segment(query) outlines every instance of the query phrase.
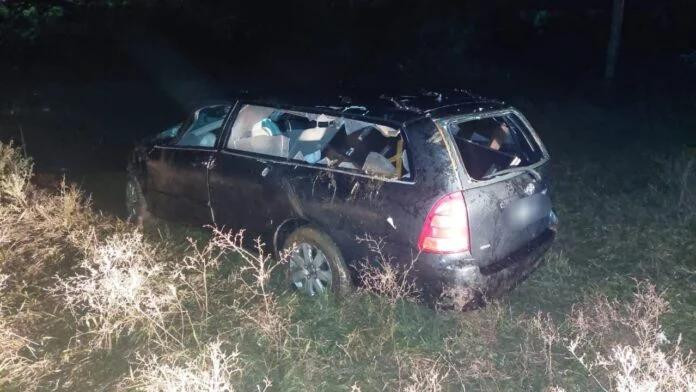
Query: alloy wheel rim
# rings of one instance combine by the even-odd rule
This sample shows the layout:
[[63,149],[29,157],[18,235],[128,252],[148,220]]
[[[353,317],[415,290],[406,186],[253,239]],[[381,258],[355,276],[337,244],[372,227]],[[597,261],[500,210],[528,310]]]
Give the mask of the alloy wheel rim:
[[322,251],[315,246],[307,243],[299,243],[293,253],[291,254],[289,262],[290,276],[291,281],[295,288],[308,296],[312,296],[329,293],[332,281],[332,273],[330,265],[326,256]]

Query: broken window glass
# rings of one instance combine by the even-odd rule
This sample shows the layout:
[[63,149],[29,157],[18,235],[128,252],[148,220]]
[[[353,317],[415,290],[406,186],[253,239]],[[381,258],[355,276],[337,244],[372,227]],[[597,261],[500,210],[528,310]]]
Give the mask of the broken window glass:
[[403,139],[399,131],[386,126],[359,121],[341,119],[334,124],[335,133],[331,140],[322,150],[323,157],[332,165],[342,168],[361,171],[367,174],[380,177],[406,179],[410,177],[409,166]]
[[378,177],[404,179],[410,178],[410,167],[403,139],[399,131],[388,126],[327,115],[283,110],[251,105],[245,105],[241,110],[232,128],[227,148],[273,156],[307,164],[325,166],[344,170],[360,172]]
[[224,120],[231,107],[228,105],[218,105],[203,108],[196,111],[180,129],[183,133],[183,135],[176,144],[177,146],[198,147],[214,147],[221,134]]
[[230,133],[230,137],[226,146],[231,149],[267,155],[275,157],[284,158],[288,157],[289,140],[288,136],[283,133],[273,119],[277,110],[271,108],[249,105],[245,105],[240,111]]
[[483,179],[501,170],[532,165],[542,159],[543,155],[541,149],[531,136],[523,121],[513,113],[476,119],[467,119],[457,122],[453,122],[448,125],[448,130],[454,139],[467,172],[474,179],[478,180]]

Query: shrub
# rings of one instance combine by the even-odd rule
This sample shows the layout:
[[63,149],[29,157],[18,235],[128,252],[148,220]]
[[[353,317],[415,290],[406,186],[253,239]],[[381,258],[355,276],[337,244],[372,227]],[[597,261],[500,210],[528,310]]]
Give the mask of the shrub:
[[639,282],[631,302],[610,301],[605,295],[596,295],[575,306],[562,327],[557,326],[550,315],[538,314],[532,321],[533,327],[545,344],[549,356],[547,370],[551,370],[551,347],[558,343],[563,344],[574,360],[584,368],[588,375],[601,390],[625,392],[664,391],[696,391],[696,361],[692,360],[691,352],[684,353],[680,346],[681,338],[672,343],[667,339],[659,320],[670,308],[662,293],[658,293],[654,285],[647,282]]
[[80,272],[72,276],[56,278],[58,283],[52,290],[85,328],[84,334],[89,336],[91,344],[96,347],[111,348],[113,339],[123,333],[131,333],[137,329],[151,335],[156,335],[161,342],[166,342],[171,339],[183,345],[167,328],[169,315],[178,311],[178,298],[176,289],[167,279],[166,272],[157,257],[157,250],[144,240],[141,233],[136,231],[129,233],[117,234],[100,243],[93,244],[93,249],[86,249],[87,255],[80,264]]
[[277,353],[283,350],[289,338],[290,321],[289,312],[284,312],[278,302],[276,294],[271,290],[269,286],[272,275],[277,268],[286,263],[293,249],[284,251],[277,260],[264,251],[264,244],[257,239],[255,243],[255,251],[251,251],[243,247],[243,230],[236,233],[213,228],[213,237],[210,243],[226,254],[233,254],[242,262],[237,271],[231,275],[230,281],[235,289],[235,299],[231,308],[239,316],[246,326],[256,331],[265,339],[272,344],[273,350]]
[[222,349],[222,343],[219,339],[207,344],[195,358],[188,358],[186,354],[178,356],[174,355],[162,356],[152,355],[140,361],[137,374],[131,378],[132,385],[139,389],[149,392],[232,392],[236,390],[233,385],[235,380],[239,380],[243,369],[239,352],[235,350],[228,354]]
[[[0,343],[0,389],[84,389],[132,388],[150,391],[197,391],[268,390],[272,385],[280,390],[315,386],[360,391],[360,387],[415,391],[441,391],[473,386],[485,390],[538,390],[557,391],[593,388],[621,391],[695,391],[695,364],[679,337],[670,342],[660,322],[671,306],[649,282],[639,283],[632,298],[617,301],[599,293],[554,314],[536,311],[544,301],[534,296],[533,310],[516,310],[512,299],[488,303],[486,308],[467,313],[445,312],[420,307],[415,303],[419,293],[409,275],[416,261],[402,263],[400,269],[384,252],[384,241],[366,235],[357,240],[372,253],[360,273],[364,286],[348,301],[304,300],[301,304],[294,295],[281,298],[269,282],[287,257],[273,258],[259,240],[252,251],[241,246],[244,233],[211,228],[211,238],[170,243],[119,221],[93,212],[82,192],[64,182],[54,191],[36,189],[31,181],[31,162],[10,146],[0,145]],[[587,277],[572,259],[573,249],[565,249],[546,258],[558,266],[545,271],[558,279]],[[588,239],[607,246],[595,252],[604,258],[622,250],[615,241],[599,242],[604,233],[588,223]],[[660,255],[648,264],[674,259],[667,235],[655,239]],[[618,200],[596,199],[611,207],[613,221],[623,222]],[[681,188],[683,181],[670,184],[669,204],[677,205]],[[470,299],[465,290],[449,293],[461,309]],[[558,282],[545,276],[555,292],[570,281]],[[570,237],[558,241],[565,246],[573,245]],[[122,366],[101,377],[114,364]],[[622,287],[632,284],[626,278]]]
[[367,233],[361,237],[356,237],[356,242],[366,247],[373,258],[364,260],[358,264],[359,278],[362,290],[368,292],[376,294],[385,298],[392,305],[401,300],[413,301],[417,301],[420,293],[410,273],[416,260],[411,260],[410,263],[406,263],[400,268],[396,266],[392,257],[384,252],[384,240],[374,238]]
[[50,371],[53,363],[42,357],[37,349],[39,345],[21,334],[16,327],[18,317],[11,315],[6,302],[6,292],[9,275],[0,275],[0,348],[0,390],[5,385],[14,385],[25,390],[34,390],[38,389],[37,381]]
[[58,189],[51,193],[47,190],[36,189],[31,183],[32,173],[32,164],[30,159],[23,157],[16,148],[0,143],[0,244],[3,248],[0,252],[0,272],[15,275],[17,281],[25,280],[38,283],[42,279],[49,278],[60,269],[68,270],[74,265],[86,243],[93,241],[93,236],[97,233],[114,229],[120,223],[110,218],[96,214],[91,210],[89,201],[77,187],[68,184],[63,180]]
[[32,173],[33,165],[31,159],[22,156],[18,149],[14,148],[11,144],[4,144],[0,142],[0,201],[5,208],[15,210],[23,208],[27,206],[27,199],[28,195],[27,190]]

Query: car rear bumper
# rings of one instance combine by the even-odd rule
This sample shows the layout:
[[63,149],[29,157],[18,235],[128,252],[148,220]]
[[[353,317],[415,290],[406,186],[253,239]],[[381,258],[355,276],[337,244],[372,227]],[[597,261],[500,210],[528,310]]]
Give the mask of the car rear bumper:
[[467,289],[472,289],[489,297],[493,297],[503,294],[520,281],[525,279],[540,263],[541,257],[549,248],[555,239],[556,231],[552,229],[547,229],[537,237],[505,258],[484,266],[477,265],[473,260],[445,258],[441,255],[421,254],[418,261],[420,265],[419,272],[419,280],[427,299],[437,300],[444,291],[458,288]]

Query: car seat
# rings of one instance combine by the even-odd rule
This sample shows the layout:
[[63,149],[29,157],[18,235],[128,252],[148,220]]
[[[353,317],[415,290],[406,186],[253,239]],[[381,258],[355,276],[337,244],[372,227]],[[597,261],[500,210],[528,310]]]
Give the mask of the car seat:
[[189,130],[181,139],[177,144],[183,146],[192,146],[213,147],[217,139],[215,132],[219,130],[222,126],[223,120],[221,119],[202,126],[198,128]]
[[276,136],[281,134],[280,129],[276,123],[269,118],[265,118],[260,121],[256,123],[252,126],[251,133],[251,137],[262,136]]

